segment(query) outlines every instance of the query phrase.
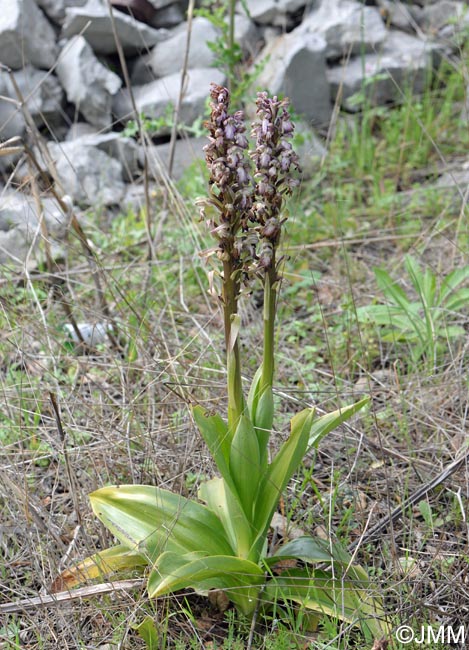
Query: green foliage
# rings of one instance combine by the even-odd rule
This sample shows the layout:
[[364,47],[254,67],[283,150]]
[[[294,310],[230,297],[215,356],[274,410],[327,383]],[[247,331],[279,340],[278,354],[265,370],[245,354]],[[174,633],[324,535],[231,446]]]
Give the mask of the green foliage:
[[[213,67],[223,70],[226,74],[231,94],[232,105],[238,108],[243,106],[247,92],[253,85],[265,65],[265,61],[257,61],[250,71],[243,69],[243,52],[239,44],[234,40],[234,26],[236,18],[234,11],[234,0],[224,0],[218,7],[212,2],[208,2],[208,7],[201,7],[195,11],[196,15],[206,18],[220,31],[220,36],[213,41],[208,41],[207,44],[215,56]],[[242,6],[247,15],[250,15],[246,4],[243,0]]]
[[[170,131],[174,125],[174,107],[171,102],[166,105],[165,110],[163,115],[157,118],[147,117],[144,113],[140,113],[139,120],[129,120],[125,128],[121,134],[125,137],[135,137],[139,134],[140,128],[151,137],[160,133]],[[180,134],[184,133],[193,137],[199,137],[204,134],[203,123],[203,116],[196,118],[191,126],[181,122],[177,122],[177,130]]]
[[417,364],[423,357],[429,367],[436,366],[440,353],[446,348],[447,342],[465,334],[465,328],[457,323],[462,308],[469,304],[469,288],[460,285],[469,278],[469,266],[453,270],[438,284],[436,275],[428,268],[423,272],[415,258],[409,255],[405,259],[405,267],[411,283],[415,297],[407,293],[384,269],[374,269],[378,285],[387,300],[387,304],[363,306],[357,309],[357,316],[360,322],[371,322],[380,327],[383,340],[398,343],[403,342],[408,343],[412,361]]

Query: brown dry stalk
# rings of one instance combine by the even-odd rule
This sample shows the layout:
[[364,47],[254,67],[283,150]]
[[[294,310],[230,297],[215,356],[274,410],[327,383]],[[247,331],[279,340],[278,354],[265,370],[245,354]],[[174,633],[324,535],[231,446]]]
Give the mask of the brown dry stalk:
[[133,579],[110,582],[89,586],[68,591],[62,591],[52,595],[46,594],[31,598],[27,598],[12,602],[0,604],[0,613],[6,614],[11,613],[16,613],[32,609],[54,605],[59,605],[62,603],[120,591],[126,591],[142,587],[144,583],[144,578]]

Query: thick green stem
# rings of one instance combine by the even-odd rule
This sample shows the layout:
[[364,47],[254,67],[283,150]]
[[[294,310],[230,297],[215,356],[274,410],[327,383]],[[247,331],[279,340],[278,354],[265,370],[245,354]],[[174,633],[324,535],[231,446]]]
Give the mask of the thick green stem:
[[274,353],[275,320],[276,316],[277,300],[277,286],[278,280],[275,265],[275,254],[272,260],[272,264],[266,273],[264,284],[264,340],[261,391],[273,386],[274,366],[275,362]]
[[240,357],[238,341],[239,318],[237,312],[239,291],[240,291],[239,281],[233,277],[234,273],[232,258],[229,254],[229,259],[223,262],[223,291],[222,295],[223,301],[225,339],[227,358],[228,415],[228,424],[231,431],[234,432],[240,417],[244,409],[244,400],[242,388]]

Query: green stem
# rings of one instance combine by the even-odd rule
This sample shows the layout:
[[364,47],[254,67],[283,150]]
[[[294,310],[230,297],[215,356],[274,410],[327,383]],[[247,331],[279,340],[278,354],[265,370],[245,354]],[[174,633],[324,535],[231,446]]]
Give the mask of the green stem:
[[262,372],[261,388],[261,392],[268,387],[272,388],[273,382],[275,358],[274,357],[274,346],[275,324],[277,301],[277,285],[278,279],[275,266],[275,252],[274,252],[271,265],[266,273],[264,283],[264,342]]
[[240,355],[238,341],[238,323],[236,322],[239,317],[237,312],[239,291],[240,291],[239,280],[233,278],[234,271],[231,254],[228,254],[229,259],[223,262],[223,287],[222,291],[224,320],[225,340],[227,356],[227,378],[228,400],[228,426],[234,434],[239,419],[244,410],[244,399],[242,389]]

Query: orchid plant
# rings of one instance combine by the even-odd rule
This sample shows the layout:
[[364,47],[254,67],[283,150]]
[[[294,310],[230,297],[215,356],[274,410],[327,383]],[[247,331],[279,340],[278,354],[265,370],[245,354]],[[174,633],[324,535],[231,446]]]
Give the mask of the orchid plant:
[[[271,453],[274,412],[273,386],[275,353],[275,324],[281,280],[279,246],[285,218],[282,213],[285,199],[297,184],[298,159],[290,143],[294,128],[288,112],[288,100],[258,93],[257,116],[252,129],[253,147],[250,153],[242,110],[230,115],[228,89],[213,84],[211,88],[211,117],[208,124],[209,142],[205,148],[210,177],[209,195],[198,203],[217,245],[205,254],[219,263],[227,365],[227,418],[206,411],[200,404],[192,408],[193,417],[221,475],[201,484],[196,501],[155,486],[127,485],[104,487],[90,495],[93,511],[120,543],[95,555],[61,575],[68,587],[86,578],[95,577],[130,568],[148,571],[148,595],[156,598],[188,587],[204,594],[213,589],[222,590],[241,613],[251,618],[256,610],[266,610],[282,601],[309,609],[320,617],[327,615],[361,627],[368,637],[381,638],[386,632],[380,600],[374,596],[367,573],[338,544],[306,536],[285,543],[279,548],[269,543],[270,525],[282,494],[307,452],[332,430],[366,405],[366,399],[318,418],[314,408],[306,408],[292,417],[289,434],[276,453]],[[241,371],[240,337],[242,332],[238,303],[243,287],[261,281],[264,292],[263,321],[263,359],[245,399]]]

